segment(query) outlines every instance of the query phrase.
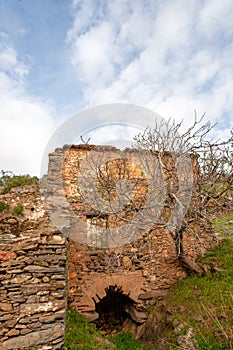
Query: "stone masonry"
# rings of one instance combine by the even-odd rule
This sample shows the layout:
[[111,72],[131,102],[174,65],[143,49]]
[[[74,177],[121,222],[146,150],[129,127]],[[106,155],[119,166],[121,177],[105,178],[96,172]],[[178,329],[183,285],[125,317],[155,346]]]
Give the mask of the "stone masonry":
[[[97,294],[99,299],[104,297],[106,288],[112,284],[122,288],[124,293],[129,295],[136,303],[139,310],[144,310],[150,303],[152,297],[164,295],[174,282],[185,277],[187,273],[178,260],[174,242],[170,234],[163,228],[154,228],[141,234],[140,238],[123,245],[111,248],[100,249],[83,243],[79,226],[73,225],[70,236],[69,253],[68,301],[72,308],[92,320],[97,318],[94,301]],[[92,150],[108,154],[115,151],[113,147],[84,145],[67,146],[57,149],[50,155],[48,179],[52,190],[59,194],[59,188],[56,192],[56,186],[59,185],[58,179],[62,182],[64,191],[59,201],[64,209],[64,216],[68,209],[70,215],[78,215],[86,225],[86,236],[95,233],[95,225],[103,228],[106,223],[106,217],[102,217],[88,205],[84,202],[79,190],[77,179],[82,162]],[[183,239],[185,251],[190,260],[194,261],[217,242],[208,223],[200,224],[194,221],[185,232]],[[129,180],[131,175],[136,173],[138,183],[137,192],[146,193],[145,186],[142,181],[140,171],[134,166],[127,164],[126,168],[131,166],[131,170],[124,172]],[[166,174],[168,185],[176,185],[176,176],[174,172],[171,178]],[[198,166],[196,158],[192,159],[195,176],[198,172]],[[111,219],[112,226],[116,225],[117,219],[112,214]],[[162,214],[166,216],[170,215],[169,209],[165,209]],[[113,167],[113,175],[117,170],[117,161]],[[167,162],[172,162],[171,156],[167,154]],[[61,167],[59,176],[55,170]],[[63,201],[64,195],[67,201],[65,206]],[[121,218],[117,224],[122,225]],[[90,185],[87,178],[86,186]],[[80,234],[79,240],[75,239]]]
[[[64,342],[66,303],[66,269],[67,241],[49,222],[42,205],[39,190],[37,185],[14,188],[10,193],[0,196],[0,200],[7,204],[7,209],[0,214],[0,341],[0,349],[34,349],[35,345],[39,349],[62,349]],[[16,216],[11,214],[14,207],[19,204],[23,204],[23,216]]]

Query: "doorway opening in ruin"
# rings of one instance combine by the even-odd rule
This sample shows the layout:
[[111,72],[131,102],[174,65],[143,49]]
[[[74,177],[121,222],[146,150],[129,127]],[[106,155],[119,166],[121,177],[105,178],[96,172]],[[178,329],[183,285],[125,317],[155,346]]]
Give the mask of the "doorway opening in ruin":
[[97,301],[93,298],[95,305],[95,310],[99,315],[98,319],[94,321],[97,327],[103,331],[110,332],[114,329],[120,330],[122,327],[126,319],[132,319],[130,314],[134,309],[136,304],[134,300],[130,298],[128,294],[124,294],[122,287],[118,287],[117,285],[111,285],[104,289],[106,294],[102,299],[96,293]]

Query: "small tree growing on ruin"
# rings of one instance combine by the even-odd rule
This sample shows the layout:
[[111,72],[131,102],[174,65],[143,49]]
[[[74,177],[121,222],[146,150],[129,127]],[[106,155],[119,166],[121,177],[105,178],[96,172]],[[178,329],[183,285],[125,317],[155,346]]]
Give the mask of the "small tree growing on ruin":
[[[184,232],[194,220],[200,221],[208,221],[216,210],[232,210],[233,176],[233,159],[231,151],[232,147],[231,139],[224,141],[214,141],[209,138],[210,132],[213,127],[209,122],[203,124],[204,114],[198,121],[196,114],[193,124],[184,132],[180,131],[182,127],[182,122],[177,124],[171,120],[160,123],[155,123],[154,128],[148,127],[144,132],[135,137],[135,142],[134,146],[140,150],[145,149],[153,152],[157,152],[162,167],[168,174],[175,170],[164,161],[164,155],[168,152],[172,155],[175,164],[179,162],[179,158],[185,155],[198,161],[197,166],[194,172],[194,179],[192,191],[192,196],[190,204],[186,208],[182,196],[179,196],[180,189],[176,190],[170,186],[167,190],[167,195],[172,200],[165,202],[171,211],[177,210],[177,213],[182,210],[185,215],[178,216],[179,220],[175,220],[169,224],[165,222],[159,223],[165,226],[172,237],[176,245],[177,257],[185,268],[189,271],[200,273],[202,271],[199,266],[189,260],[184,250],[183,241],[183,236]],[[184,172],[188,169],[183,168]]]

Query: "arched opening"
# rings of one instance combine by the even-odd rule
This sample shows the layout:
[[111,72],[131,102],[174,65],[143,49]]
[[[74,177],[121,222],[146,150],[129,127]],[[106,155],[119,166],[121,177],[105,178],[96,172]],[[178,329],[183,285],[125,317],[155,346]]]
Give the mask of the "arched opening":
[[144,313],[137,310],[135,301],[129,297],[129,294],[124,294],[122,287],[118,287],[117,285],[111,285],[104,289],[106,294],[102,299],[96,294],[98,301],[93,298],[95,305],[95,310],[99,315],[98,319],[94,321],[97,327],[98,328],[107,332],[111,331],[114,329],[120,330],[122,327],[126,319],[130,319],[139,324],[144,322],[146,317]]

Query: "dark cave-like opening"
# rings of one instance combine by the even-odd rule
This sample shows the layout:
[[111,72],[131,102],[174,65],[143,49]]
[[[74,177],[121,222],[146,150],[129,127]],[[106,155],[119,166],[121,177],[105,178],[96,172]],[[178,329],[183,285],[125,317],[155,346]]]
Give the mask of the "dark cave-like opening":
[[106,294],[102,299],[96,293],[97,301],[93,298],[95,305],[95,311],[99,314],[99,318],[96,320],[94,322],[99,329],[104,330],[109,330],[118,328],[122,327],[125,320],[130,317],[129,310],[134,308],[135,304],[134,300],[130,298],[128,294],[124,294],[121,287],[116,286],[118,285],[111,285],[105,289]]

